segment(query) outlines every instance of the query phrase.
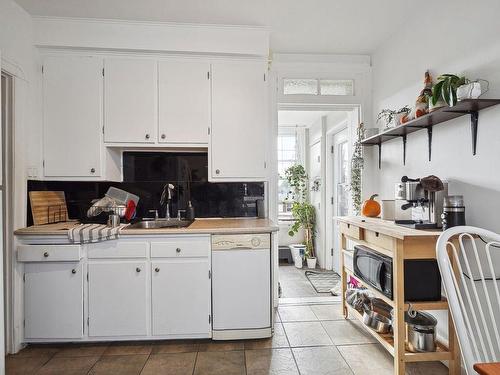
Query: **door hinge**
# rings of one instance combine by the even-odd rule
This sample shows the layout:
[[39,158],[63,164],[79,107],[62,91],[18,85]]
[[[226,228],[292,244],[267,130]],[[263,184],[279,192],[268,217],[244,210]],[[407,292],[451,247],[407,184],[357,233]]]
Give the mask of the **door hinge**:
[[207,78],[209,81],[210,77],[210,71],[208,71],[207,74]]
[[42,161],[42,166],[45,167],[45,160]]
[[208,128],[208,135],[212,134],[211,133],[211,130],[209,126]]
[[25,279],[26,274],[24,272],[23,277],[23,282],[25,282],[26,278]]
[[211,279],[211,270],[209,270],[208,273],[208,278]]
[[23,320],[23,327],[25,327],[25,320]]
[[334,151],[334,147],[332,144],[331,148],[331,152],[333,155]]
[[333,248],[331,248],[331,256],[333,256]]
[[89,281],[89,274],[88,271],[86,277],[87,281]]
[[268,168],[267,167],[267,163],[265,161],[264,163],[264,169]]
[[104,136],[104,125],[102,128],[102,133]]
[[41,73],[44,74],[44,65],[42,65],[41,68]]
[[105,74],[105,70],[103,67],[102,69],[102,74],[103,78]]
[[263,76],[264,80],[265,82],[266,80],[266,76],[265,72]]
[[334,199],[332,195],[331,199],[331,203],[333,206],[334,203]]
[[212,320],[211,316],[210,314],[208,318],[209,324],[211,324]]
[[91,318],[87,317],[87,326],[89,326],[89,319]]

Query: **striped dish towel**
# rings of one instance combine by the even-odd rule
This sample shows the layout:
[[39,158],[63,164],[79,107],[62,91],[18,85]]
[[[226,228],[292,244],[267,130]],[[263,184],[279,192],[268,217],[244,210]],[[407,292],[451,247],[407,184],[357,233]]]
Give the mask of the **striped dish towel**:
[[120,231],[126,224],[121,225],[117,227],[111,228],[105,225],[101,224],[82,224],[73,228],[68,231],[68,237],[70,242],[79,244],[100,242],[119,238]]

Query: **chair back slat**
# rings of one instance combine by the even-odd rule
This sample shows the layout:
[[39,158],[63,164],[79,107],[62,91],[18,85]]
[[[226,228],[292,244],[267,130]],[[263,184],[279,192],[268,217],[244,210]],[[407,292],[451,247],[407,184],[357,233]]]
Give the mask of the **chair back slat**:
[[471,375],[475,374],[473,367],[474,363],[500,361],[500,333],[498,325],[500,321],[500,290],[498,276],[500,272],[500,235],[484,229],[464,226],[447,229],[439,238],[436,246],[437,258],[443,281],[443,285],[449,304],[467,373]]

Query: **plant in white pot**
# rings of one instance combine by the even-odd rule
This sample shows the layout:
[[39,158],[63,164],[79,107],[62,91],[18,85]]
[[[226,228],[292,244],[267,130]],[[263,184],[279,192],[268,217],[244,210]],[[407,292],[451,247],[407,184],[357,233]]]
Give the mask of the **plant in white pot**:
[[316,218],[315,209],[313,205],[308,202],[308,177],[303,166],[298,164],[290,167],[285,171],[285,176],[290,186],[293,190],[290,193],[294,199],[291,210],[294,222],[289,231],[289,235],[294,236],[302,227],[305,237],[304,244],[306,247],[305,255],[307,262],[308,268],[315,268],[317,260],[315,254],[314,244],[315,222]]

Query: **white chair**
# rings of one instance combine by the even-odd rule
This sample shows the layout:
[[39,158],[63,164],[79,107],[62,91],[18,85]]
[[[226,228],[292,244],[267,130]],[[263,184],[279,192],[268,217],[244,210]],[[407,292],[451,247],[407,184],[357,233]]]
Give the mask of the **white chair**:
[[500,235],[483,229],[467,226],[458,226],[444,231],[438,239],[436,247],[438,264],[442,277],[443,284],[450,308],[465,366],[468,375],[476,374],[473,368],[474,364],[479,363],[500,362],[500,356],[500,303],[499,285],[500,281]]

